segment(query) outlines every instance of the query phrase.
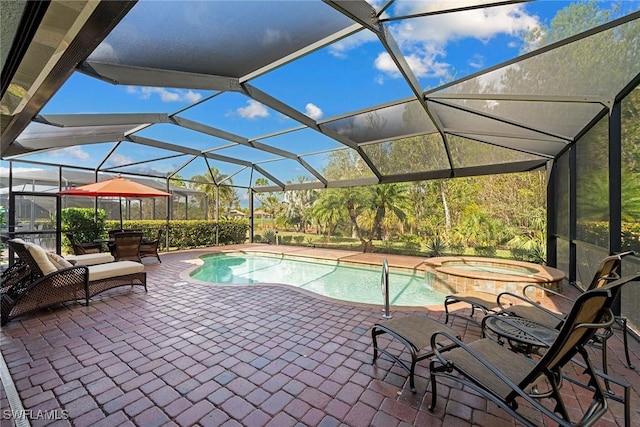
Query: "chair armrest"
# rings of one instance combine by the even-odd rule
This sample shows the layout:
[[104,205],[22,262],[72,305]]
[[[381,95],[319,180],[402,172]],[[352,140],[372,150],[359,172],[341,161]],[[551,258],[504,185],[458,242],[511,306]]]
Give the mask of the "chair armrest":
[[[525,296],[521,296],[510,292],[502,292],[497,297],[497,302],[500,309],[499,313],[506,314],[513,314],[510,309],[512,306],[516,305],[520,302],[541,311],[557,320],[560,325],[564,320],[563,316],[544,307],[537,302]],[[507,299],[507,297],[512,299],[507,301],[500,301],[504,298]]]
[[523,295],[529,300],[533,301],[533,298],[528,296],[527,292],[531,289],[539,290],[549,294],[563,298],[568,301],[575,302],[575,299],[569,297],[559,292],[549,289],[538,284],[527,284],[522,290]]

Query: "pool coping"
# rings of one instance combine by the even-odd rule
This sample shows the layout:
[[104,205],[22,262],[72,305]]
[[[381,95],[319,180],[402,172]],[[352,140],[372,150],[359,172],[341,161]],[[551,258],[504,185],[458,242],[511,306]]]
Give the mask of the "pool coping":
[[[425,259],[425,263],[436,271],[448,274],[460,275],[459,270],[456,271],[455,267],[449,268],[442,265],[448,262],[456,261],[474,263],[489,263],[518,266],[534,270],[537,272],[531,276],[525,276],[494,273],[487,273],[465,270],[465,277],[484,280],[515,281],[525,283],[548,283],[559,282],[566,279],[566,275],[563,271],[550,267],[524,261],[510,260],[496,258],[457,256],[451,256],[447,257],[437,257]],[[516,281],[513,277],[517,277]]]
[[[202,258],[219,253],[243,252],[258,253],[266,253],[276,255],[326,260],[330,258],[338,263],[360,265],[381,266],[384,259],[387,259],[391,268],[420,272],[427,271],[425,259],[420,257],[403,256],[395,256],[387,254],[366,253],[345,250],[277,245],[253,244],[244,244],[210,248],[205,253],[199,252],[197,257],[189,261],[194,264],[179,273],[180,279],[193,284],[208,286],[223,286],[240,287],[271,286],[284,287],[310,296],[332,302],[357,307],[382,307],[384,302],[377,304],[347,301],[326,296],[292,285],[280,283],[228,284],[202,281],[191,276],[193,272],[204,264]],[[392,311],[443,310],[444,299],[442,304],[410,306],[391,305]]]

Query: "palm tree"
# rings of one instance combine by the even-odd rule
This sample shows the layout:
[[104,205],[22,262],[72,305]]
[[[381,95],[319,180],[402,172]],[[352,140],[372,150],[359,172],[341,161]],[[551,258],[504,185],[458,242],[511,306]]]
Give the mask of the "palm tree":
[[[214,167],[210,167],[207,173],[200,175],[194,175],[191,179],[190,188],[206,193],[208,195],[209,203],[208,209],[209,217],[216,217],[216,201],[219,194],[219,204],[228,212],[234,205],[238,198],[236,191],[232,186],[232,179],[226,175],[220,173],[218,169]],[[226,185],[218,185],[224,180]]]
[[334,189],[328,189],[323,191],[314,203],[312,207],[311,214],[318,222],[327,226],[329,236],[333,235],[337,226],[341,221],[346,219],[343,196],[339,192]]
[[383,224],[388,213],[394,215],[402,224],[407,219],[407,211],[411,210],[407,190],[407,185],[392,183],[394,184],[383,184],[375,186],[371,188],[371,205],[375,213],[372,228],[372,234],[379,240],[383,240]]

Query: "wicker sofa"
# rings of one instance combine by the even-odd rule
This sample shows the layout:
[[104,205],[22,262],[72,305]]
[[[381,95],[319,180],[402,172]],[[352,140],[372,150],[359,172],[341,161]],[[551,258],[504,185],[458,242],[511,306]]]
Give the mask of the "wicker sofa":
[[109,262],[101,264],[88,265],[74,265],[63,258],[48,252],[37,245],[16,239],[6,241],[9,246],[20,258],[20,263],[7,278],[3,278],[1,301],[0,324],[4,325],[10,320],[36,310],[64,302],[83,300],[88,306],[90,298],[106,290],[122,286],[142,285],[147,292],[146,275],[143,264],[130,261]]

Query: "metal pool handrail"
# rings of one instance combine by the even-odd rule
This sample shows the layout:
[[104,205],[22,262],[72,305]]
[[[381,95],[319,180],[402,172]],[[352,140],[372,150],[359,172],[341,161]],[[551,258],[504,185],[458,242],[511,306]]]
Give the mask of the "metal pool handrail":
[[383,317],[387,319],[393,318],[390,314],[389,293],[389,268],[387,259],[384,259],[382,265],[381,285],[384,302],[384,313]]

